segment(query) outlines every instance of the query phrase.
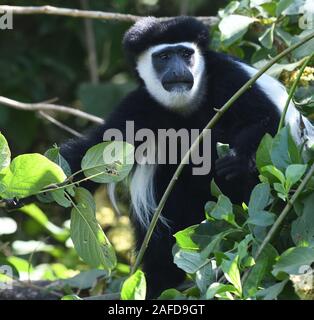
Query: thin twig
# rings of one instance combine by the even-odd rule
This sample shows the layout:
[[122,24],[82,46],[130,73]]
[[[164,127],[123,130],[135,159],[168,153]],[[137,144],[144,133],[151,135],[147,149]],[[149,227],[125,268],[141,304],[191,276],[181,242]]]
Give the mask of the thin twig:
[[77,137],[83,137],[83,135],[68,126],[57,120],[51,116],[47,114],[43,111],[39,111],[39,114],[44,118],[58,127],[68,132]]
[[[88,54],[88,63],[91,82],[94,84],[98,84],[99,82],[98,67],[97,57],[96,46],[95,36],[93,28],[93,24],[92,20],[85,18],[84,21],[85,33],[85,37],[86,47]],[[89,7],[89,5],[88,0],[80,0],[82,8],[86,11]]]
[[[55,15],[62,16],[67,16],[77,18],[86,18],[104,20],[110,21],[135,22],[142,18],[142,16],[127,14],[115,13],[99,11],[94,11],[82,10],[67,8],[62,8],[51,6],[20,6],[0,5],[0,11],[10,11],[14,14],[26,15],[37,14]],[[214,25],[218,23],[219,19],[215,17],[206,16],[196,17],[196,18],[201,21],[208,25]],[[172,17],[161,17],[160,20],[170,19]]]
[[80,110],[60,105],[51,104],[47,103],[24,103],[1,96],[0,97],[0,104],[1,104],[17,109],[29,111],[53,111],[65,113],[73,115],[93,122],[99,124],[103,124],[104,120],[101,118],[90,114]]
[[285,119],[291,100],[294,95],[296,89],[304,70],[308,64],[314,56],[314,53],[313,53],[308,57],[306,58],[302,65],[294,82],[289,92],[289,94],[283,110],[278,128],[278,132],[280,131],[284,124]]
[[189,150],[185,155],[181,161],[170,181],[161,199],[153,216],[135,262],[132,269],[131,274],[133,274],[138,268],[141,263],[142,259],[147,248],[152,235],[162,211],[165,204],[184,167],[188,161],[190,156],[198,146],[200,142],[201,142],[206,131],[213,128],[226,111],[232,106],[234,102],[252,86],[269,68],[283,57],[313,38],[314,38],[314,33],[312,33],[305,37],[299,42],[288,48],[279,54],[263,67],[247,82],[224,104],[222,108],[218,109],[221,110],[215,114],[198,137],[194,142]]

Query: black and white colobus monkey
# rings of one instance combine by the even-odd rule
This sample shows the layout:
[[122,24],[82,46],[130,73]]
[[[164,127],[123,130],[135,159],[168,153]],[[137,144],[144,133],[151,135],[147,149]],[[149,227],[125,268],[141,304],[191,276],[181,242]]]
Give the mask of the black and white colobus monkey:
[[[80,170],[81,160],[88,148],[103,141],[103,135],[106,129],[115,128],[125,133],[126,121],[134,121],[135,129],[148,128],[154,132],[160,129],[203,129],[215,112],[214,108],[220,108],[257,70],[229,56],[208,50],[209,38],[207,27],[192,17],[180,17],[161,22],[155,18],[149,17],[141,20],[129,29],[125,35],[123,43],[127,57],[137,76],[139,83],[139,87],[122,100],[103,126],[97,127],[81,139],[68,141],[61,146],[61,153],[69,163],[73,172]],[[157,232],[150,244],[143,261],[143,269],[147,277],[150,298],[156,296],[164,289],[178,285],[184,278],[184,273],[173,264],[172,249],[174,242],[173,234],[186,227],[201,222],[204,218],[204,203],[210,199],[209,183],[213,177],[224,193],[237,203],[247,200],[248,195],[252,188],[258,181],[253,159],[260,141],[265,133],[275,134],[282,108],[287,96],[283,87],[275,80],[264,74],[255,85],[238,99],[231,108],[221,119],[212,132],[211,154],[213,166],[209,175],[196,176],[191,174],[191,165],[186,165],[163,210],[163,216],[168,225],[160,221]],[[133,173],[130,185],[130,192],[133,210],[132,218],[135,229],[138,249],[141,244],[152,213],[159,201],[177,166],[173,164],[145,165],[138,164]],[[233,151],[232,154],[217,161],[216,142],[229,143]],[[298,136],[296,123],[299,118],[295,109],[291,107],[287,117],[294,135]]]

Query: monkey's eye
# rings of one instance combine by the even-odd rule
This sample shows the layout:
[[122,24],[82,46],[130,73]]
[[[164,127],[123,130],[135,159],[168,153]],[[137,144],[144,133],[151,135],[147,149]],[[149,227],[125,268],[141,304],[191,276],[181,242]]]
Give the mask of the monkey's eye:
[[169,59],[170,55],[167,53],[162,53],[157,56],[162,60],[166,60]]
[[182,53],[182,57],[186,58],[190,58],[192,55],[194,53],[188,50],[184,50]]

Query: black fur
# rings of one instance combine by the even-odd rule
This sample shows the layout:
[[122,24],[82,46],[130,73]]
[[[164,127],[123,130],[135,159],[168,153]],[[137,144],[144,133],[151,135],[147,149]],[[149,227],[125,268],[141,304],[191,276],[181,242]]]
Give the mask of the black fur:
[[[184,169],[182,175],[175,186],[163,210],[163,214],[170,222],[171,230],[160,224],[158,234],[152,240],[144,257],[143,269],[146,273],[150,297],[156,296],[164,289],[176,286],[184,280],[184,273],[174,265],[171,250],[174,243],[173,234],[177,231],[204,220],[204,204],[211,199],[209,188],[210,180],[214,178],[224,193],[236,203],[247,201],[249,193],[258,181],[256,172],[252,168],[252,163],[258,144],[265,133],[275,134],[280,115],[276,107],[257,85],[253,85],[251,89],[241,96],[220,120],[212,132],[212,164],[216,160],[216,165],[208,176],[193,176],[189,164]],[[124,131],[126,120],[133,120],[135,124],[135,130],[142,128],[149,128],[155,132],[160,128],[168,129],[172,128],[176,129],[185,128],[203,129],[209,120],[216,112],[212,109],[221,107],[249,78],[248,74],[240,68],[233,58],[206,49],[208,36],[204,26],[192,18],[179,18],[161,23],[154,20],[144,25],[138,24],[127,33],[124,40],[124,45],[129,54],[135,56],[149,46],[158,43],[164,43],[182,41],[190,41],[197,42],[203,49],[206,65],[207,87],[200,106],[188,116],[184,116],[165,108],[152,98],[141,82],[137,89],[124,98],[120,104],[107,120],[105,125],[99,127],[87,134],[83,139],[71,140],[62,145],[61,152],[70,164],[73,171],[79,170],[81,160],[87,149],[96,144],[102,142],[103,132],[108,128],[116,128]],[[160,199],[176,168],[176,165],[159,165],[154,178],[157,191],[157,204]],[[236,152],[236,156],[217,160],[216,147],[216,142],[229,143]],[[137,249],[142,243],[145,232],[136,221],[132,221],[136,230]],[[92,183],[88,188],[93,188]]]
[[209,42],[209,35],[206,26],[198,20],[188,17],[183,16],[168,20],[161,23],[156,18],[152,17],[143,18],[127,31],[123,40],[123,46],[127,57],[132,65],[135,65],[136,61],[136,57],[146,49],[152,46],[160,44],[168,44],[180,42],[195,42],[202,50],[206,50]]

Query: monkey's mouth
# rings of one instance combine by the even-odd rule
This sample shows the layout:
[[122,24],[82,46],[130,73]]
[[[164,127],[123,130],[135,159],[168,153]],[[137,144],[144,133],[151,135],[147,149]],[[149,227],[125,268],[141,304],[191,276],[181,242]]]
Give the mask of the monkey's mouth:
[[163,86],[165,90],[169,92],[176,91],[182,92],[183,91],[188,91],[192,89],[193,85],[193,81],[187,80],[185,81],[166,81],[162,83]]

